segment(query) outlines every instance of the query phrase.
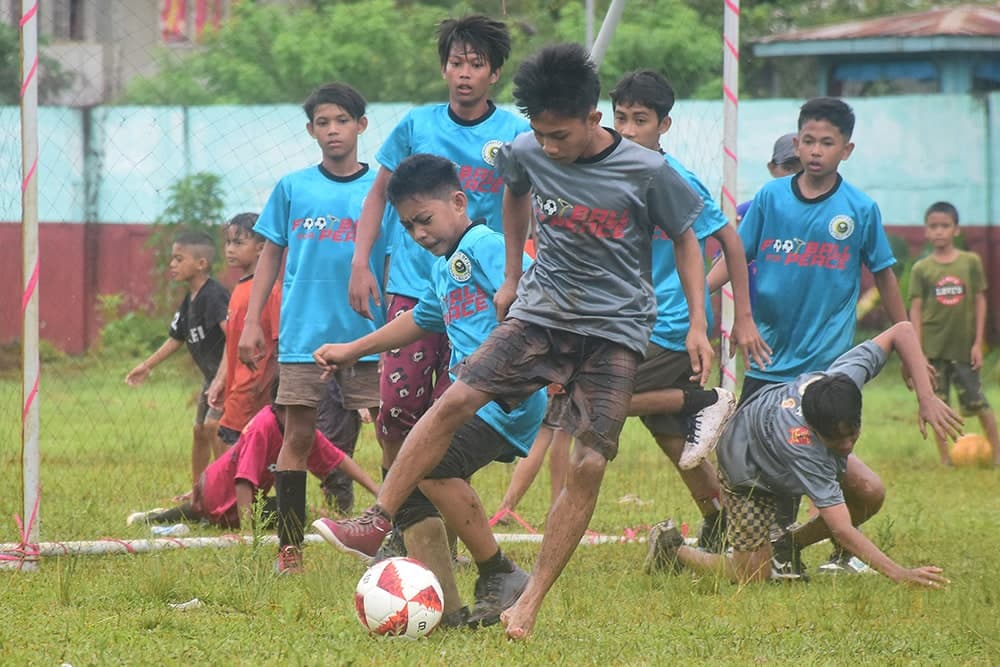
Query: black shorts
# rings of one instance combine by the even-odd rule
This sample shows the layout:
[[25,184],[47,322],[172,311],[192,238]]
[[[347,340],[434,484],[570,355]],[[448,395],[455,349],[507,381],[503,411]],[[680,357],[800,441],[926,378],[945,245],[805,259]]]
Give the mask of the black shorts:
[[238,440],[242,432],[220,425],[218,428],[217,435],[222,442],[228,446],[234,445]]

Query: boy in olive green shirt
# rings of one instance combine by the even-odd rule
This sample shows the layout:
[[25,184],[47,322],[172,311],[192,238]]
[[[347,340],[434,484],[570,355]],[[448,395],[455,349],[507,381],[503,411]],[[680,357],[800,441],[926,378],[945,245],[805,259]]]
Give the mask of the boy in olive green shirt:
[[[981,260],[975,253],[963,251],[955,247],[954,240],[959,233],[957,208],[946,202],[937,202],[929,207],[925,215],[926,238],[932,246],[931,254],[915,263],[912,271],[909,292],[911,300],[910,319],[916,328],[924,352],[937,374],[937,394],[947,403],[949,399],[950,385],[954,382],[963,415],[977,415],[991,446],[994,465],[1000,465],[1000,439],[994,414],[982,390],[979,374],[983,361],[983,347],[987,306],[985,291],[987,286]],[[936,437],[942,465],[951,465],[946,441]]]

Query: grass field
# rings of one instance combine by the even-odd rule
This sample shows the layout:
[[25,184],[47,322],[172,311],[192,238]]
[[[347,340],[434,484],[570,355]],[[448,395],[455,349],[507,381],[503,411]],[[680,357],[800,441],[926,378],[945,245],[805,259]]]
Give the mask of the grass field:
[[[812,583],[739,587],[710,578],[641,575],[644,544],[581,546],[548,598],[531,642],[506,642],[500,629],[440,632],[421,642],[369,639],[353,616],[352,593],[363,566],[324,546],[308,546],[304,576],[278,579],[271,574],[274,547],[234,547],[127,556],[83,556],[46,559],[34,573],[0,572],[0,664],[96,664],[483,665],[657,665],[673,659],[688,664],[995,664],[1000,656],[1000,471],[939,468],[933,444],[919,439],[912,396],[902,388],[897,367],[889,367],[866,391],[865,420],[857,452],[884,479],[889,493],[885,507],[864,531],[901,564],[939,564],[954,582],[946,592],[904,589],[883,577],[813,578]],[[124,526],[127,512],[162,505],[187,486],[192,379],[182,363],[160,372],[144,387],[131,391],[121,382],[131,360],[104,359],[101,363],[64,361],[44,369],[42,392],[42,500],[40,529],[43,540],[150,537],[147,528]],[[697,526],[696,509],[675,474],[639,423],[628,423],[619,457],[609,468],[591,529],[616,535],[671,515]],[[0,484],[0,542],[18,540],[12,514],[19,511],[19,383],[0,379]],[[494,463],[473,480],[488,509],[498,505],[512,468]],[[548,503],[548,479],[541,477],[525,499],[519,513],[534,526],[541,526]],[[359,444],[358,459],[372,474],[377,473],[378,449],[368,428]],[[513,544],[506,551],[527,568],[532,564],[538,546]],[[828,557],[827,545],[805,551],[805,562],[814,568]],[[198,609],[178,612],[168,605],[198,597],[204,604]],[[459,573],[460,588],[470,597],[475,574]],[[310,504],[320,504],[318,482],[310,482]],[[218,535],[217,529],[195,528],[192,535]],[[990,391],[993,405],[1000,405],[1000,392]]]

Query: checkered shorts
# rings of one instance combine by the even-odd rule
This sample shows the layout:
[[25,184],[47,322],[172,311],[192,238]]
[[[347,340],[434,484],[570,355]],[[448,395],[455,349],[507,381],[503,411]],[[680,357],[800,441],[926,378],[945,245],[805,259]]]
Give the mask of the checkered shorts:
[[732,489],[720,469],[719,475],[723,493],[723,505],[726,513],[727,525],[726,543],[732,547],[734,551],[745,552],[757,551],[770,540],[770,529],[777,517],[777,498],[770,493],[760,489],[750,488]]

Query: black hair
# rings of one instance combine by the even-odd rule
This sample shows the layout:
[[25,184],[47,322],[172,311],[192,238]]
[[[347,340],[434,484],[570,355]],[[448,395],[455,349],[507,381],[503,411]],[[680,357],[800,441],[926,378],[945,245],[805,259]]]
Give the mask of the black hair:
[[483,15],[470,15],[459,19],[445,19],[438,25],[438,52],[442,69],[446,66],[453,47],[460,45],[472,52],[483,57],[489,64],[492,73],[503,67],[511,51],[511,37],[506,24]]
[[675,93],[669,81],[661,74],[653,70],[646,69],[626,73],[609,93],[614,108],[621,104],[628,105],[639,105],[647,107],[655,111],[658,121],[662,122],[670,113],[675,102]]
[[924,217],[925,221],[930,214],[935,213],[943,213],[951,216],[957,226],[959,223],[959,214],[956,207],[949,202],[939,201],[930,205],[926,211]]
[[259,217],[258,214],[250,212],[244,212],[235,215],[225,223],[225,228],[236,228],[238,231],[238,235],[249,237],[258,242],[263,242],[266,238],[254,230],[254,226]]
[[441,199],[447,199],[451,193],[462,189],[454,164],[448,159],[435,155],[423,153],[413,155],[403,160],[392,173],[386,188],[387,199],[394,205],[410,197],[419,196]]
[[802,414],[806,422],[823,438],[835,439],[844,435],[843,428],[860,429],[862,413],[862,393],[853,380],[844,373],[835,373],[823,376],[807,385],[803,393],[801,402]]
[[825,120],[837,127],[846,140],[851,138],[855,123],[855,117],[852,108],[845,102],[839,98],[827,97],[818,97],[809,100],[801,106],[798,121],[798,129],[800,130],[806,122],[814,120]]
[[600,82],[596,66],[582,46],[575,43],[563,43],[545,47],[521,63],[513,79],[514,85],[513,95],[519,110],[530,119],[546,112],[585,120],[597,105],[600,92]]
[[365,115],[366,101],[358,91],[348,84],[337,82],[333,82],[324,85],[313,91],[303,104],[303,108],[310,122],[313,122],[315,110],[318,106],[325,104],[334,104],[339,106],[355,120],[359,120]]
[[212,236],[206,232],[197,230],[189,230],[182,232],[175,237],[174,244],[191,248],[197,257],[206,259],[210,265],[214,259],[216,249],[214,240]]

